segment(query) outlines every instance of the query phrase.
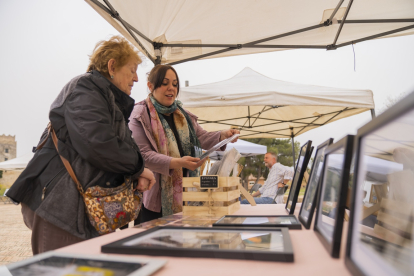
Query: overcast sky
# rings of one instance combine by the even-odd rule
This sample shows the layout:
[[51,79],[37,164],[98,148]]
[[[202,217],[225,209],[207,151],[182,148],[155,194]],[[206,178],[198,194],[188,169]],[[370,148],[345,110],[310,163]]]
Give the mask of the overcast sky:
[[[49,107],[64,85],[75,76],[85,72],[88,62],[88,57],[99,40],[106,39],[118,33],[84,1],[30,0],[22,1],[0,0],[0,35],[2,43],[0,45],[0,134],[16,135],[17,145],[17,157],[26,154],[35,146],[48,122]],[[235,57],[195,61],[175,66],[183,85],[185,80],[189,80],[190,86],[225,80],[235,75],[247,66],[269,77],[281,80],[309,84],[344,88],[369,89],[373,91],[377,112],[381,109],[389,96],[393,97],[414,91],[414,35],[410,36],[375,40],[354,45],[356,60],[356,71],[354,71],[354,57],[352,47],[348,46],[335,51],[315,50],[295,50]],[[332,136],[336,141],[347,134],[355,134],[357,129],[371,119],[369,111],[359,115],[338,121],[305,133],[295,139],[303,143],[311,139],[315,146]],[[146,73],[152,69],[152,63],[146,59],[138,68],[139,81],[132,90],[132,96],[137,102],[147,96]]]

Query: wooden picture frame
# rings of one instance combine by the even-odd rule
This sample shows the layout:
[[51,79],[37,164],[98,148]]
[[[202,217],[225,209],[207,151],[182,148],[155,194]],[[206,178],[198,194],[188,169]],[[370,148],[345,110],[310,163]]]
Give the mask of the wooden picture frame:
[[285,207],[286,210],[290,215],[294,214],[295,208],[299,194],[300,188],[304,174],[307,168],[308,163],[312,152],[312,141],[309,140],[302,146],[298,156],[298,159],[293,179],[291,184],[289,193]]
[[[414,209],[412,201],[412,188],[414,172],[414,92],[406,97],[358,130],[356,138],[356,161],[350,219],[348,229],[347,247],[345,257],[345,264],[348,270],[354,275],[412,275],[414,270],[414,245],[413,234]],[[374,188],[378,202],[368,209],[364,205],[365,194],[363,189],[367,181],[372,183],[377,180]],[[376,220],[373,227],[365,222],[371,217]]]
[[302,229],[301,224],[298,220],[294,215],[267,216],[263,215],[226,215],[221,218],[214,223],[213,222],[213,227],[236,227],[240,228],[257,227],[264,227],[262,228],[271,227],[285,227],[289,229]]
[[[353,151],[354,135],[347,135],[339,141],[326,147],[323,170],[320,187],[318,192],[317,209],[314,226],[314,230],[320,240],[332,257],[339,258],[343,223],[344,219],[349,177]],[[326,198],[330,198],[332,201],[325,201]]]
[[292,245],[289,233],[287,228],[246,228],[242,229],[235,227],[182,227],[166,226],[164,227],[156,227],[108,244],[101,246],[101,252],[106,253],[127,254],[161,256],[183,257],[208,258],[254,260],[284,262],[293,262],[294,258]]
[[303,199],[298,217],[299,220],[303,225],[306,229],[309,229],[312,221],[313,215],[315,208],[317,198],[317,194],[323,170],[323,160],[325,151],[327,147],[333,143],[333,138],[330,138],[318,146],[316,152],[308,182]]

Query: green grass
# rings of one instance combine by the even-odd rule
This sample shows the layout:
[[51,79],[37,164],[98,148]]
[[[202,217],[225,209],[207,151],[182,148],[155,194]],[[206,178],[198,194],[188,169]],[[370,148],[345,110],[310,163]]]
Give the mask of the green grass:
[[0,196],[3,196],[5,191],[8,187],[4,186],[5,185],[0,185]]

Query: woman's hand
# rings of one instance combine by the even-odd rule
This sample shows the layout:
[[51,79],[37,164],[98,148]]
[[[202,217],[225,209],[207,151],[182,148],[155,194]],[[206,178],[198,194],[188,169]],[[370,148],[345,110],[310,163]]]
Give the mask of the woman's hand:
[[[229,130],[225,130],[221,131],[220,141],[221,141],[225,139],[229,138],[235,134],[240,134],[240,131],[236,129],[227,129]],[[237,141],[239,139],[237,138],[235,139],[230,143],[233,143]]]
[[170,169],[174,169],[181,168],[183,167],[193,171],[202,165],[205,160],[206,159],[200,160],[199,158],[195,158],[190,156],[185,156],[181,158],[172,158],[170,164]]
[[142,177],[139,177],[137,181],[138,181],[138,183],[135,189],[139,191],[139,192],[143,192],[148,190],[153,187],[150,185],[150,181],[146,178]]
[[151,189],[155,183],[156,181],[153,172],[146,168],[145,167],[143,171],[139,176],[138,180],[138,184],[135,189],[141,192]]

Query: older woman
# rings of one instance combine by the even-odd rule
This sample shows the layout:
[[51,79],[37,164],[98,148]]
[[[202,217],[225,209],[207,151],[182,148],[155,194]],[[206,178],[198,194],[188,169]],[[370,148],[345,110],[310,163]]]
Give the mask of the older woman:
[[136,104],[131,116],[129,126],[145,160],[147,167],[156,173],[156,183],[150,191],[143,192],[143,205],[139,219],[135,222],[140,223],[182,211],[182,176],[198,176],[197,168],[203,163],[195,156],[195,147],[209,149],[220,141],[240,132],[236,130],[227,130],[216,132],[206,132],[197,122],[197,117],[182,108],[181,102],[175,100],[179,93],[179,78],[174,68],[166,65],[156,65],[148,75],[148,86],[150,93],[146,100]]
[[[125,39],[113,36],[110,40],[98,42],[90,58],[88,72],[72,79],[63,89],[52,104],[49,115],[50,122],[57,135],[59,154],[68,160],[84,190],[90,187],[113,188],[122,185],[126,178],[138,179],[137,189],[142,191],[151,188],[155,180],[153,173],[144,167],[144,161],[128,127],[127,123],[135,101],[129,96],[134,83],[138,81],[137,67],[141,60],[134,48]],[[63,164],[51,139],[47,139],[49,134],[45,131],[41,139],[45,144],[38,148],[33,158],[20,176],[9,190],[7,196],[22,205],[22,211],[25,223],[32,231],[32,249],[35,254],[65,246],[99,235],[87,217],[83,200],[74,183]]]

